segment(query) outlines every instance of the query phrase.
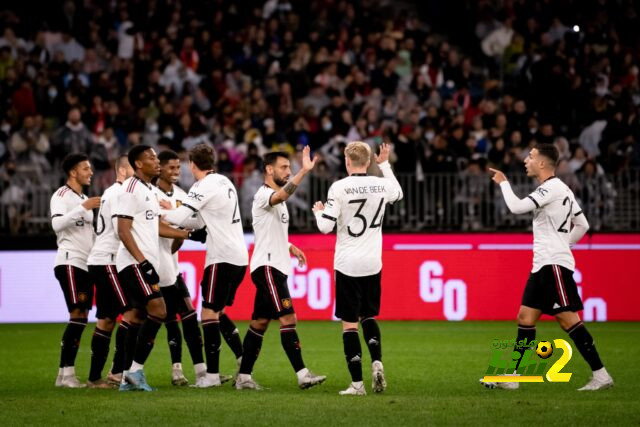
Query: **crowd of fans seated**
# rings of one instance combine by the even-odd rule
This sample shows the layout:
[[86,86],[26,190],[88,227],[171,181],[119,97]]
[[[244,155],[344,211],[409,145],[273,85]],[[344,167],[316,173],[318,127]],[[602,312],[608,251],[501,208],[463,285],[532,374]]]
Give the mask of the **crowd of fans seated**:
[[[101,189],[113,181],[112,165],[118,154],[139,143],[177,151],[184,161],[183,188],[193,183],[186,164],[186,151],[199,142],[211,143],[217,150],[219,171],[234,176],[246,205],[261,182],[260,155],[272,149],[294,152],[308,144],[320,158],[314,174],[330,179],[344,172],[343,149],[348,140],[365,140],[374,147],[385,139],[394,143],[394,170],[421,182],[432,173],[457,173],[484,177],[490,164],[508,174],[522,173],[527,152],[538,142],[555,142],[562,156],[557,171],[578,194],[608,191],[606,184],[590,190],[589,184],[640,167],[640,87],[638,76],[639,17],[633,1],[573,0],[554,1],[454,2],[461,5],[449,22],[434,22],[422,12],[371,0],[258,1],[151,0],[127,1],[70,0],[52,3],[39,12],[22,10],[17,5],[0,13],[0,204],[24,204],[31,187],[49,183],[58,174],[60,160],[72,150],[89,153],[95,172],[94,185]],[[455,44],[453,35],[459,25],[466,25],[472,37]],[[13,219],[28,211],[14,206]]]

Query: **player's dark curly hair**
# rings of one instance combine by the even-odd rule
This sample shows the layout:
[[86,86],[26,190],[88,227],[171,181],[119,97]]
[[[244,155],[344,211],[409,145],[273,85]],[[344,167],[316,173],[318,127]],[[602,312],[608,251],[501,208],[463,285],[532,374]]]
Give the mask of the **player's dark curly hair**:
[[284,159],[289,159],[289,154],[285,152],[277,151],[275,152],[270,152],[264,155],[263,162],[263,167],[266,168],[266,166],[270,165],[274,165],[279,157],[286,158]]
[[541,143],[536,145],[535,149],[536,148],[539,154],[545,157],[551,161],[551,166],[556,167],[559,157],[559,152],[557,148],[554,144],[546,143]]
[[137,170],[135,163],[140,157],[144,152],[152,148],[152,147],[145,145],[134,145],[129,151],[127,157],[128,155],[128,160],[130,164],[134,170]]
[[63,159],[62,164],[62,168],[66,175],[69,175],[70,171],[74,169],[77,164],[84,161],[88,161],[89,159],[87,155],[82,153],[70,153]]
[[164,150],[158,154],[158,158],[160,162],[161,166],[162,165],[166,164],[169,160],[179,160],[179,157],[177,153],[171,150]]

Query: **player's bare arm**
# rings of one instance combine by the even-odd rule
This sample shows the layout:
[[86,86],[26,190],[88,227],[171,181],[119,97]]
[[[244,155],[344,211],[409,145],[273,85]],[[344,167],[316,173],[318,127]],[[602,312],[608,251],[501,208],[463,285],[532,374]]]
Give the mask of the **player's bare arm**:
[[294,193],[306,174],[312,170],[317,160],[317,155],[311,160],[310,153],[310,149],[307,145],[302,151],[303,154],[302,159],[302,166],[299,172],[286,184],[281,188],[273,193],[269,201],[271,206],[284,202]]
[[305,266],[307,263],[306,257],[303,251],[295,246],[295,245],[291,244],[289,248],[289,253],[298,259],[298,266],[301,267]]
[[140,263],[141,263],[147,259],[145,257],[139,248],[132,234],[131,230],[133,223],[133,218],[118,217],[118,235],[120,239],[125,247],[134,258]]

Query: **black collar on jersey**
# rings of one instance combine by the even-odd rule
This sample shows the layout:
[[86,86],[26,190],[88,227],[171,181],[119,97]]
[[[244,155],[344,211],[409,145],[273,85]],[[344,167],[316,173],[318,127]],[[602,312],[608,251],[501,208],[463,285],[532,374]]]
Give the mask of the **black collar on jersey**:
[[553,175],[555,176],[551,176],[544,180],[543,183],[555,178],[557,178],[557,176]]
[[121,185],[124,183],[121,181],[116,181],[116,183]]
[[354,173],[349,176],[367,176],[367,173]]
[[165,192],[160,186],[156,184],[156,188],[158,189],[162,192],[167,196],[170,197],[172,197],[174,193],[173,186],[172,184],[172,190],[168,192]]
[[209,171],[205,174],[208,175],[215,174],[216,172],[212,170]]
[[70,189],[70,190],[81,198],[84,198],[84,195],[76,192],[74,189],[67,184],[65,184],[66,187]]
[[137,180],[150,190],[152,190],[152,189],[151,185],[146,182],[138,177],[134,175],[132,178]]

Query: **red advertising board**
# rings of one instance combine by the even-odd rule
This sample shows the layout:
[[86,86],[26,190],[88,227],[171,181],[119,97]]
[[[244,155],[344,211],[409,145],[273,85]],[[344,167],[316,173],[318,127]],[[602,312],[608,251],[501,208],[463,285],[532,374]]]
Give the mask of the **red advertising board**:
[[[391,235],[384,235],[381,312],[379,318],[401,320],[514,320],[518,309],[523,288],[532,266],[531,234],[462,234],[440,235]],[[585,305],[583,316],[586,321],[629,320],[640,320],[640,311],[633,305],[640,295],[637,285],[640,271],[640,234],[614,235],[602,234],[584,238],[574,249],[576,264],[575,278]],[[296,267],[289,281],[289,288],[299,319],[332,319],[334,307],[333,250],[335,235],[294,235],[289,240],[305,251],[309,265],[302,269]],[[182,251],[180,255],[181,266],[197,302],[200,298],[200,284],[205,256],[204,251]],[[239,289],[234,306],[227,310],[234,319],[250,319],[255,290],[248,273]]]

